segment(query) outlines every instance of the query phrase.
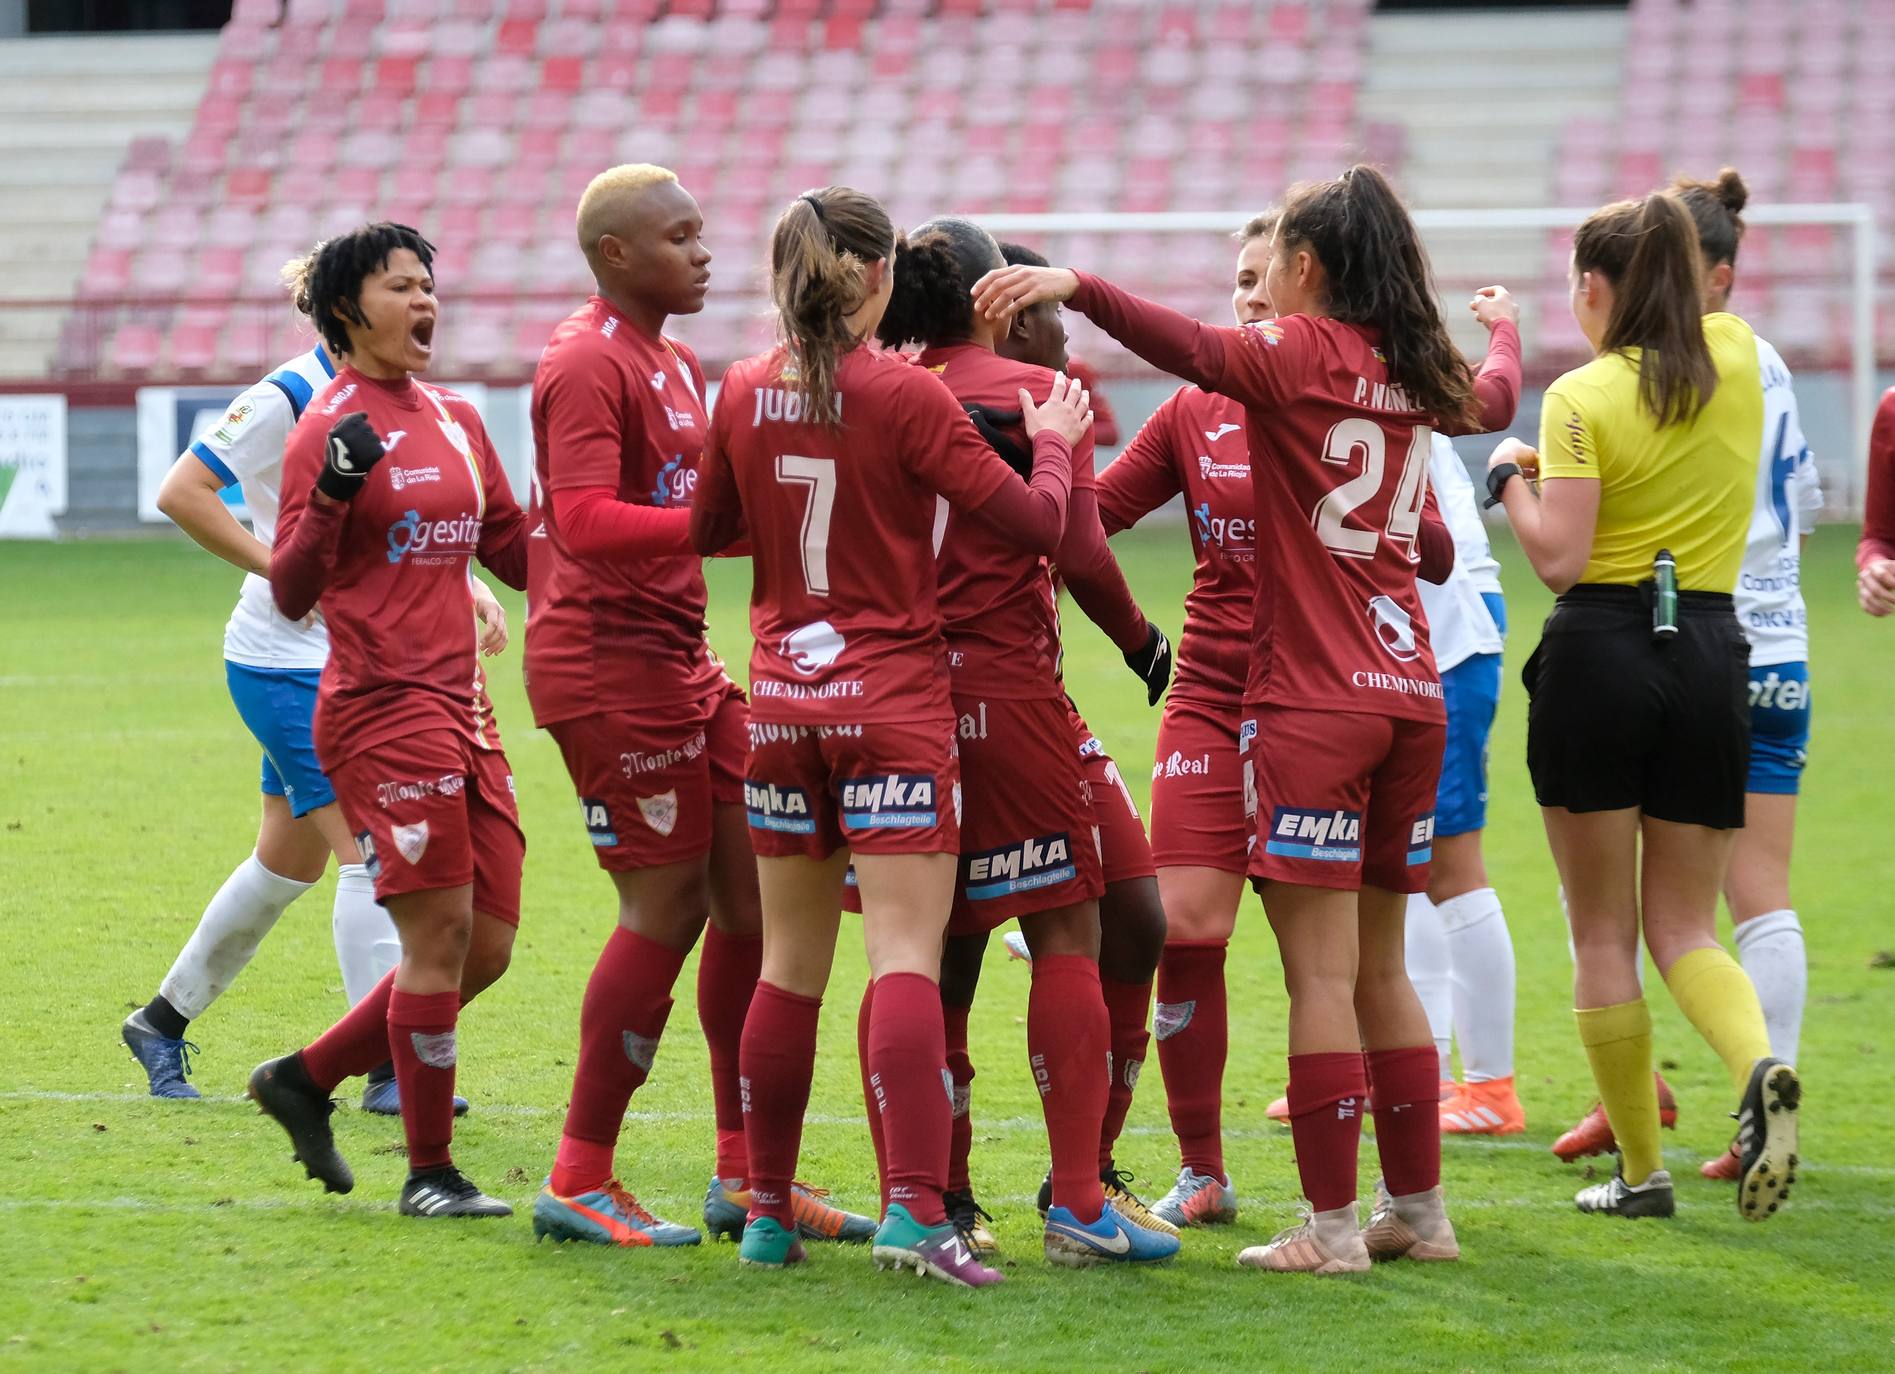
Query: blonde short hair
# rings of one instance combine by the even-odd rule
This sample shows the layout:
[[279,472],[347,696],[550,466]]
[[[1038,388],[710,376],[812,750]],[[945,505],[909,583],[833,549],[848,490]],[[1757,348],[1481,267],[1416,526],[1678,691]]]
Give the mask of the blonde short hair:
[[580,197],[576,214],[576,226],[580,246],[589,259],[595,252],[599,238],[619,226],[625,209],[632,199],[653,185],[679,180],[672,170],[652,164],[639,163],[613,166],[594,177]]

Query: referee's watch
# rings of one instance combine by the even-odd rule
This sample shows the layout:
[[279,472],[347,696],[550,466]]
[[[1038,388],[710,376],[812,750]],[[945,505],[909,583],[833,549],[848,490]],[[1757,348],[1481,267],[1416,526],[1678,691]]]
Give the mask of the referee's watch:
[[1502,493],[1510,480],[1522,476],[1522,470],[1518,464],[1511,462],[1502,462],[1488,471],[1486,481],[1488,495],[1483,507],[1489,509],[1501,504]]

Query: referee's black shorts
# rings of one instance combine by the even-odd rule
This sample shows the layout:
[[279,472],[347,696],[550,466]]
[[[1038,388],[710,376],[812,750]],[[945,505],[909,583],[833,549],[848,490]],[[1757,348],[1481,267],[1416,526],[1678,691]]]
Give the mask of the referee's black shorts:
[[1751,731],[1747,689],[1748,648],[1728,594],[1680,592],[1677,634],[1663,644],[1652,639],[1651,587],[1580,584],[1561,595],[1521,676],[1529,696],[1527,762],[1539,804],[1583,813],[1636,807],[1655,819],[1724,829],[1742,827]]

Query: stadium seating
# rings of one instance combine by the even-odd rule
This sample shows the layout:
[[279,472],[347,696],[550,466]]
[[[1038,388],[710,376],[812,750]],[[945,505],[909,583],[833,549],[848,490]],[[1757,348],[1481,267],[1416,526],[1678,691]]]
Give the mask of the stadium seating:
[[[1399,130],[1367,127],[1355,107],[1371,0],[698,0],[292,0],[280,25],[276,0],[238,0],[190,133],[176,146],[143,140],[129,152],[94,242],[76,314],[57,358],[61,370],[136,376],[151,369],[238,378],[275,362],[299,336],[273,284],[281,263],[322,235],[378,215],[415,222],[441,249],[437,269],[447,307],[438,371],[444,376],[519,377],[530,370],[550,327],[588,287],[571,229],[574,200],[592,173],[618,160],[671,164],[706,207],[720,288],[687,333],[711,366],[756,348],[768,337],[757,294],[771,218],[800,189],[840,180],[881,195],[901,225],[941,212],[1209,208],[1251,204],[1293,177],[1323,173],[1369,146],[1399,155]],[[1212,238],[1103,235],[1049,245],[1188,308],[1221,314],[1228,247]],[[173,303],[113,308],[128,292]]]

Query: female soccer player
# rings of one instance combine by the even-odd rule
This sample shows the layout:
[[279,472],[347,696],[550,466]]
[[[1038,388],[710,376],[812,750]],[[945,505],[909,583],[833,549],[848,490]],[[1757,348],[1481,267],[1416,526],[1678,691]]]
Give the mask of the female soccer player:
[[1671,1177],[1661,1164],[1650,1020],[1638,979],[1640,933],[1680,1008],[1724,1061],[1740,1098],[1738,1204],[1742,1216],[1757,1221],[1777,1210],[1794,1178],[1800,1085],[1793,1067],[1774,1055],[1753,984],[1715,940],[1716,901],[1744,815],[1750,725],[1744,689],[1748,647],[1731,606],[1752,511],[1764,404],[1756,336],[1738,317],[1704,311],[1704,275],[1692,213],[1674,192],[1661,192],[1597,210],[1576,232],[1573,260],[1572,312],[1599,356],[1548,388],[1538,451],[1511,439],[1493,454],[1488,478],[1538,576],[1560,596],[1523,675],[1529,694],[1528,761],[1573,928],[1578,1026],[1621,1157],[1615,1176],[1576,1195],[1580,1210],[1629,1217],[1673,1214]]
[[[707,1229],[736,1237],[748,1207],[738,1051],[762,953],[755,867],[742,804],[745,701],[705,639],[706,585],[690,541],[688,509],[707,423],[703,373],[692,350],[662,332],[668,316],[701,311],[711,274],[698,203],[667,169],[639,163],[612,168],[596,177],[579,200],[576,231],[598,292],[556,330],[536,370],[532,412],[544,537],[533,542],[534,607],[527,631],[526,674],[536,722],[553,735],[567,764],[595,854],[617,889],[617,921],[587,985],[572,1095],[553,1171],[533,1210],[536,1235],[626,1246],[697,1244],[698,1230],[656,1218],[614,1177],[613,1156],[629,1099],[651,1070],[682,963],[704,931],[697,987],[698,1014],[710,1052],[718,1154],[703,1208]],[[866,1241],[875,1222],[842,1212],[800,1186],[791,1199],[802,1233],[813,1238]]]
[[[1033,957],[1027,1041],[1047,1123],[1053,1165],[1043,1244],[1049,1261],[1069,1265],[1165,1259],[1179,1248],[1174,1229],[1150,1217],[1101,1158],[1111,1081],[1096,1071],[1118,1045],[1142,1057],[1152,972],[1162,941],[1162,910],[1141,909],[1121,914],[1151,928],[1132,933],[1134,980],[1113,979],[1120,1009],[1108,1012],[1101,978],[1103,874],[1095,815],[1123,798],[1090,790],[1080,755],[1084,740],[1060,679],[1057,610],[1043,557],[996,538],[984,521],[949,514],[941,537],[937,567],[967,807],[950,945],[964,936],[980,947],[993,927],[1018,917]],[[911,233],[879,336],[888,344],[922,343],[915,365],[938,374],[960,403],[986,412],[1015,409],[1014,397],[1051,388],[1059,374],[1001,357],[994,344],[1005,328],[973,317],[970,285],[1004,262],[993,238],[968,219],[936,218]],[[1158,635],[1127,590],[1098,522],[1091,442],[1082,439],[1074,453],[1072,506],[1054,561],[1076,600],[1138,667]],[[962,976],[942,993],[961,1035],[974,981]],[[1128,1200],[1123,1209],[1103,1191],[1108,1184]],[[966,1175],[957,1169],[955,1192],[966,1192]],[[965,1039],[949,1051],[965,1063]],[[964,975],[971,962],[963,953],[955,962]]]
[[[1332,1273],[1367,1269],[1371,1254],[1451,1260],[1459,1254],[1440,1194],[1437,1056],[1402,962],[1403,893],[1425,889],[1434,792],[1442,754],[1443,710],[1414,587],[1417,563],[1438,579],[1452,563],[1452,542],[1438,520],[1425,518],[1430,429],[1503,426],[1511,417],[1519,381],[1516,331],[1503,321],[1479,379],[1454,349],[1435,308],[1417,232],[1385,179],[1359,166],[1335,181],[1295,188],[1276,227],[1265,285],[1279,320],[1235,329],[1212,329],[1072,270],[1016,267],[990,274],[976,286],[976,308],[993,320],[1043,300],[1065,300],[1151,363],[1245,403],[1256,517],[1270,526],[1261,538],[1253,649],[1239,734],[1246,798],[1256,797],[1257,835],[1249,866],[1282,949],[1290,995],[1291,1099],[1299,1169],[1313,1212],[1308,1222],[1239,1257],[1266,1269]],[[1355,1155],[1369,1075],[1376,1083],[1377,1144],[1390,1194],[1365,1233],[1357,1231]]]
[[[188,1082],[187,1028],[236,980],[285,909],[319,880],[332,853],[339,866],[333,909],[333,934],[343,987],[353,1006],[399,961],[399,941],[387,914],[375,903],[373,887],[310,738],[318,679],[328,653],[328,632],[318,614],[294,622],[280,615],[271,600],[267,580],[287,436],[313,395],[332,380],[337,363],[321,342],[238,395],[219,425],[192,443],[166,476],[158,495],[158,507],[204,548],[248,574],[225,631],[226,676],[233,703],[262,750],[262,817],[254,852],[224,881],[150,1002],[125,1019],[120,1034],[147,1072],[152,1096],[195,1099],[201,1095]],[[486,586],[471,581],[485,654],[498,654],[506,645],[505,614]],[[371,1071],[362,1107],[392,1115],[400,1110],[390,1063]],[[287,263],[282,274],[298,312],[309,314],[307,285],[314,252]],[[220,494],[240,484],[254,533],[243,529]]]
[[327,343],[348,362],[298,421],[285,456],[280,535],[269,565],[273,598],[285,618],[299,620],[320,604],[332,637],[314,718],[314,737],[375,885],[401,936],[401,964],[330,1030],[300,1051],[259,1065],[250,1079],[249,1095],[285,1128],[308,1174],[336,1193],[354,1187],[328,1122],[334,1085],[394,1054],[410,1171],[398,1203],[402,1214],[425,1217],[510,1215],[508,1205],[484,1194],[454,1167],[451,1154],[458,1009],[505,972],[517,928],[523,844],[509,771],[476,655],[467,565],[476,557],[511,587],[525,585],[527,525],[476,411],[461,397],[415,380],[430,364],[437,314],[429,243],[408,226],[383,222],[332,238],[317,253],[308,281],[310,312]]
[[872,979],[863,1073],[873,1092],[885,1211],[873,1242],[873,1259],[972,1287],[1001,1280],[970,1253],[942,1208],[950,1120],[938,975],[960,841],[960,767],[932,555],[938,495],[965,518],[974,511],[997,538],[1050,552],[1064,526],[1072,446],[1089,424],[1083,390],[1063,384],[1041,409],[1021,395],[1036,458],[1029,488],[987,446],[947,391],[929,372],[866,347],[890,301],[899,240],[882,206],[854,189],[829,186],[793,200],[773,229],[770,282],[784,343],[727,371],[713,412],[690,522],[694,547],[712,554],[748,531],[753,547],[751,710],[744,788],[763,901],[763,971],[745,1023],[741,1051],[751,1207],[739,1254],[743,1262],[774,1267],[802,1261],[790,1191],[813,1071],[818,1011],[833,959],[845,873],[853,853]]
[[1895,610],[1895,388],[1883,395],[1872,423],[1868,457],[1864,521],[1857,551],[1859,604],[1867,614],[1880,618]]

